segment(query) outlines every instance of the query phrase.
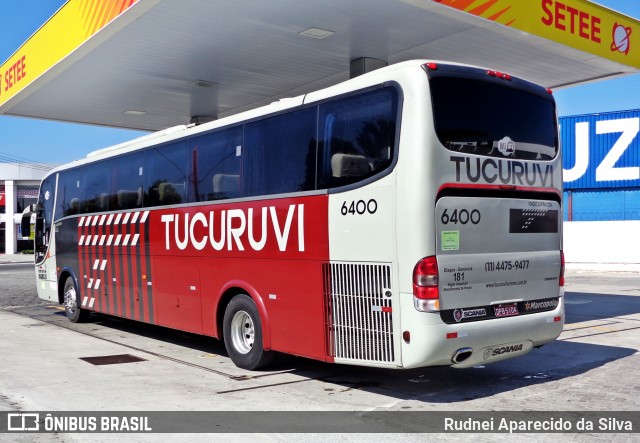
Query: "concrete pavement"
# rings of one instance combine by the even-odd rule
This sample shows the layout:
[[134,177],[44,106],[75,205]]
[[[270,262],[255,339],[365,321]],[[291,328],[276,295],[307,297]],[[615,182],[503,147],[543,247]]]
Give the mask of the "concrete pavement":
[[34,263],[34,258],[33,254],[0,254],[0,264],[15,263]]

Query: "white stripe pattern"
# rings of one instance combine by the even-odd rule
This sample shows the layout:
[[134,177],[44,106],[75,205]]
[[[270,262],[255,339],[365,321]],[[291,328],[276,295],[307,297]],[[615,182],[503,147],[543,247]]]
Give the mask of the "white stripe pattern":
[[135,225],[145,224],[148,219],[150,211],[137,211],[135,212],[97,215],[93,216],[83,216],[79,218],[78,228],[85,228],[85,233],[79,232],[78,246],[109,246],[113,246],[134,247],[139,246],[140,240],[140,233],[120,234],[111,234],[107,235],[104,228],[96,228],[98,232],[92,235],[87,233],[93,231],[88,229],[90,227],[114,226],[121,225],[123,226],[128,224]]

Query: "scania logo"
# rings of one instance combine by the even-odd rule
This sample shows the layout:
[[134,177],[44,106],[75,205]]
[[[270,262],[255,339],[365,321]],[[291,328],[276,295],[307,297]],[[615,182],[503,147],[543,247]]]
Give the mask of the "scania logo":
[[469,309],[471,310],[458,309],[454,310],[454,314],[453,314],[455,322],[460,322],[461,320],[471,318],[482,317],[486,316],[486,310],[483,308],[479,308],[477,309]]
[[485,351],[483,355],[484,359],[486,359],[508,353],[521,351],[523,348],[523,344],[519,344],[515,345],[507,346],[496,348],[489,348]]

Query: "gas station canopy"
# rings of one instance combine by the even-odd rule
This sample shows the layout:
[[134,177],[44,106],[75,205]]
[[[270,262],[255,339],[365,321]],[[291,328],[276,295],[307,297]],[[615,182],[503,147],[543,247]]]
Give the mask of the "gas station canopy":
[[1,114],[147,130],[156,130],[180,124],[207,121],[335,84],[369,69],[406,60],[428,58],[484,66],[525,78],[548,87],[555,88],[638,72],[640,65],[640,22],[586,0],[324,0],[318,1],[280,0],[70,0],[0,67],[0,110]]

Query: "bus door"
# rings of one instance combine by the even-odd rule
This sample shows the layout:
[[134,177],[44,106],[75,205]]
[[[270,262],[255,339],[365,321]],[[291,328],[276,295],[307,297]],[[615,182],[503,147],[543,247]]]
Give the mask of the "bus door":
[[[23,232],[30,232],[31,219],[34,219],[34,251],[37,277],[39,288],[39,298],[58,302],[58,292],[55,243],[54,239],[55,229],[53,221],[55,202],[57,173],[44,179],[40,188],[38,203],[31,208],[32,212],[23,215]],[[25,231],[26,223],[29,223],[29,228]]]

